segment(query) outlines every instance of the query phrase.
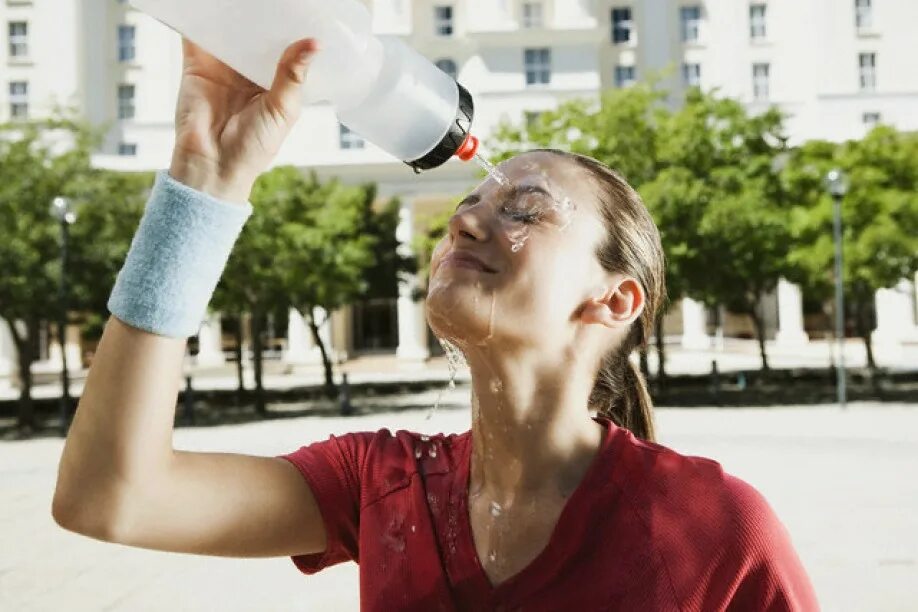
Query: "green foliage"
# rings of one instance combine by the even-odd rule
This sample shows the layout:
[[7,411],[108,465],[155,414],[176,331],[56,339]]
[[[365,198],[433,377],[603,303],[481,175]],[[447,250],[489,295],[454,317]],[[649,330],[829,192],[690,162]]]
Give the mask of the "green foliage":
[[841,202],[843,258],[843,281],[849,310],[855,313],[855,328],[867,345],[868,361],[873,366],[872,348],[869,342],[870,315],[875,290],[895,286],[901,278],[912,277],[918,268],[918,134],[899,132],[888,126],[878,126],[861,140],[837,144],[823,141],[808,142],[794,150],[782,174],[782,180],[794,203],[792,230],[792,245],[788,258],[793,267],[792,277],[810,295],[826,300],[832,295],[834,252],[832,224],[834,203],[827,193],[824,181],[829,170],[837,166],[846,173],[851,187]]
[[56,316],[60,253],[59,223],[48,211],[55,196],[74,197],[78,180],[89,168],[90,152],[97,135],[85,126],[63,119],[0,126],[0,265],[4,271],[0,278],[0,316],[9,320],[28,317],[49,318]]

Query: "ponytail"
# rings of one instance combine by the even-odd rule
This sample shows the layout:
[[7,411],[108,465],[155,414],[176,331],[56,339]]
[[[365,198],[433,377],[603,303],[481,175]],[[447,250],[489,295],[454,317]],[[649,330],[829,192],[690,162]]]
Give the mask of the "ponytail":
[[632,349],[628,348],[621,351],[612,351],[603,361],[596,378],[590,399],[590,404],[597,408],[599,415],[609,419],[615,424],[632,432],[637,438],[652,442],[656,440],[652,409],[652,402],[644,377],[639,368],[629,357]]

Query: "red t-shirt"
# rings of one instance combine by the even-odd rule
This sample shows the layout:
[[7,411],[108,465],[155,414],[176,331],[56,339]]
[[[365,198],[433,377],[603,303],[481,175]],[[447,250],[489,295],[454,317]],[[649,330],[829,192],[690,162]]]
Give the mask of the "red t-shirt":
[[384,430],[335,436],[282,456],[299,468],[315,495],[328,533],[325,553],[291,557],[301,571],[308,574],[350,559],[359,563],[362,610],[680,610],[818,610],[814,591],[785,529],[761,494],[744,481],[725,473],[715,460],[681,455],[665,447],[637,439],[631,432],[602,419],[607,430],[598,454],[563,509],[545,550],[519,573],[494,588],[477,558],[467,508],[471,434],[426,437],[410,432]]

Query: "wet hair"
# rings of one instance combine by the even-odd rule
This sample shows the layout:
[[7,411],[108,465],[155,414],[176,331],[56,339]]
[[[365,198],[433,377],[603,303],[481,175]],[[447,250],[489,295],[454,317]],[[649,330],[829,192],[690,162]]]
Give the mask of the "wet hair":
[[607,231],[607,237],[599,246],[596,253],[601,266],[610,273],[621,273],[636,279],[645,293],[644,309],[639,319],[635,321],[622,343],[603,355],[588,402],[600,415],[629,430],[637,437],[649,441],[655,441],[652,403],[644,378],[639,368],[630,358],[632,351],[646,347],[656,319],[657,312],[666,297],[664,256],[658,229],[639,195],[619,174],[601,162],[589,157],[556,149],[535,150],[560,156],[576,164],[591,175],[597,184],[599,209]]

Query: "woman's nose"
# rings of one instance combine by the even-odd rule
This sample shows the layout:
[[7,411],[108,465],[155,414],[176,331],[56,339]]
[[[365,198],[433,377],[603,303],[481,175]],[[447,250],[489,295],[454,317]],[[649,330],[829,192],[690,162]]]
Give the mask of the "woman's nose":
[[473,240],[477,242],[483,242],[487,240],[490,234],[489,234],[487,215],[489,214],[488,207],[480,204],[469,206],[453,214],[448,223],[448,227],[449,233],[454,241],[462,237]]

